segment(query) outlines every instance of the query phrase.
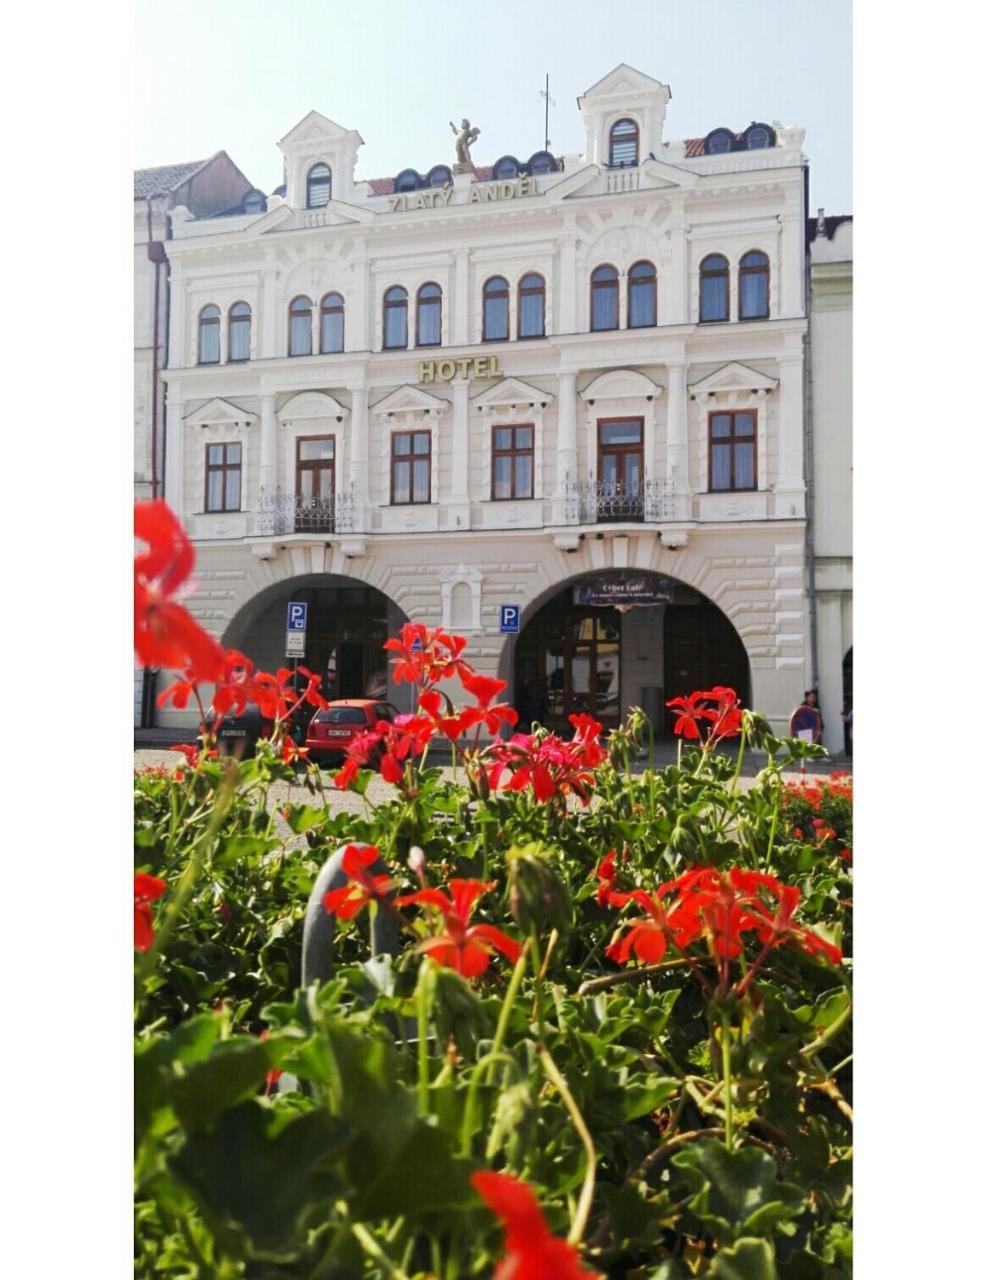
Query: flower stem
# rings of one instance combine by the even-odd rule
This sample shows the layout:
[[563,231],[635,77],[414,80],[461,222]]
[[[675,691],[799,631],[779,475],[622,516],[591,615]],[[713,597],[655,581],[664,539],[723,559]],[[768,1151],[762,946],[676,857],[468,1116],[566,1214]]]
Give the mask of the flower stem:
[[579,1109],[564,1079],[545,1046],[538,1046],[537,1053],[545,1072],[560,1095],[583,1145],[586,1155],[586,1169],[580,1196],[567,1240],[569,1244],[577,1246],[583,1237],[594,1194],[597,1159],[593,1141]]
[[407,1274],[395,1266],[374,1238],[362,1224],[353,1222],[351,1226],[352,1233],[366,1254],[377,1262],[390,1280],[408,1280]]
[[733,1152],[732,1105],[731,1081],[730,1042],[730,1028],[728,1012],[724,1008],[721,1012],[721,1043],[725,1123],[725,1139],[726,1147],[729,1152]]
[[428,958],[424,958],[421,965],[415,993],[418,1025],[418,1097],[419,1109],[422,1114],[429,1114],[429,1064],[428,1041],[428,1003],[426,990],[431,962]]
[[741,728],[739,749],[736,764],[735,773],[731,783],[731,790],[735,795],[737,788],[745,753],[746,735],[746,723],[742,721]]
[[490,1070],[492,1062],[501,1060],[514,1067],[518,1065],[510,1053],[493,1050],[484,1055],[475,1065],[469,1083],[463,1120],[461,1154],[466,1157],[471,1156],[473,1143],[477,1096],[481,1077],[486,1069]]
[[[528,947],[524,945],[513,969],[500,1013],[491,1052],[492,1058],[500,1052],[503,1045],[513,1005],[523,978],[528,960]],[[486,1083],[490,1084],[492,1080],[494,1060],[489,1066]]]

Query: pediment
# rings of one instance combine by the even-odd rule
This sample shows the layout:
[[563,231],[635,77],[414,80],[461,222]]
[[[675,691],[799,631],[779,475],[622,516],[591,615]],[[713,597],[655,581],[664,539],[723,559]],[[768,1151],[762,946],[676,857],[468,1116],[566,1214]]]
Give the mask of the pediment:
[[219,424],[228,425],[251,424],[257,420],[257,415],[241,408],[223,399],[215,397],[200,408],[186,415],[183,420],[194,425],[208,425]]
[[661,82],[639,71],[625,63],[620,64],[592,86],[578,99],[579,105],[591,99],[629,95],[657,91],[665,87]]
[[595,164],[590,164],[571,174],[547,188],[544,194],[547,199],[561,199],[578,194],[585,194],[588,187],[592,187],[592,194],[601,194],[601,167]]
[[279,410],[277,415],[280,420],[296,420],[337,418],[341,419],[348,411],[336,398],[326,393],[314,391],[306,391],[296,395]]
[[644,375],[632,370],[620,369],[608,371],[598,376],[581,391],[582,398],[591,401],[625,398],[653,399],[662,392],[663,388]]
[[701,181],[701,175],[657,159],[648,159],[642,166],[641,188],[651,186],[688,188],[693,187]]
[[771,390],[778,386],[778,381],[750,367],[737,362],[730,362],[709,375],[688,386],[689,392],[694,395],[733,391]]
[[363,140],[356,131],[346,129],[313,109],[282,138],[278,144],[282,149],[306,147],[328,143],[337,143],[346,138],[354,138],[361,143]]
[[520,404],[527,405],[549,405],[555,398],[551,393],[543,391],[516,378],[508,377],[472,399],[472,403],[479,408],[500,407]]
[[418,387],[406,383],[394,391],[371,407],[371,411],[377,414],[420,412],[434,412],[438,414],[449,407],[449,402],[439,397],[432,395]]

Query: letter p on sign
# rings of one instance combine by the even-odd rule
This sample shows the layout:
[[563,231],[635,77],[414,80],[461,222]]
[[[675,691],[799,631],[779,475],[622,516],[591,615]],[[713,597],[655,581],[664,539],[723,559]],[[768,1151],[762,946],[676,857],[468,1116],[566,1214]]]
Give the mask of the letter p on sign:
[[516,604],[504,604],[500,606],[499,613],[500,632],[504,634],[517,634],[520,629],[520,606]]

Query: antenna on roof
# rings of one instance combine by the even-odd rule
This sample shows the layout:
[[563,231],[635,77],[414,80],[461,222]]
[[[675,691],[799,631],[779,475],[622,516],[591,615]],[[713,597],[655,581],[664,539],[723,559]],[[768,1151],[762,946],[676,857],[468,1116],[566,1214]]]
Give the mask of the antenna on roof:
[[551,104],[557,106],[556,101],[551,95],[549,89],[549,74],[547,73],[545,79],[545,89],[538,92],[545,100],[545,112],[544,133],[545,139],[544,146],[544,150],[549,151],[550,144],[549,131],[549,109]]

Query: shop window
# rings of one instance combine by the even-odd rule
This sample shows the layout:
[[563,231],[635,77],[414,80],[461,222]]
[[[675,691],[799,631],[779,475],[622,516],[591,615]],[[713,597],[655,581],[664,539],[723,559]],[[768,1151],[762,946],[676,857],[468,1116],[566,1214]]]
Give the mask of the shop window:
[[396,505],[428,504],[431,500],[431,434],[428,430],[393,433],[392,441],[391,504]]
[[220,363],[220,310],[216,305],[210,304],[201,309],[198,320],[198,364],[211,364]]
[[709,416],[709,491],[755,490],[757,486],[757,427],[755,411],[712,412]]
[[534,456],[534,427],[530,425],[494,426],[492,430],[492,500],[529,499],[533,498]]
[[592,331],[614,330],[619,328],[619,287],[618,272],[614,266],[603,265],[596,268],[591,274],[591,322],[590,327]]
[[312,301],[303,295],[292,300],[289,310],[289,322],[288,355],[293,356],[311,355],[312,351]]
[[628,328],[653,327],[657,322],[657,281],[656,270],[652,263],[644,261],[632,265],[628,273]]
[[738,278],[738,313],[740,319],[768,318],[769,312],[769,260],[763,252],[752,251],[743,255],[740,260]]
[[507,340],[509,336],[509,289],[507,280],[500,276],[488,279],[483,286],[483,341]]
[[241,484],[242,444],[236,443],[207,444],[206,449],[205,490],[205,511],[210,513],[223,512],[238,512],[241,508]]
[[518,338],[542,337],[545,333],[545,279],[537,273],[529,273],[520,279],[518,287]]
[[631,166],[637,164],[639,131],[635,122],[631,119],[621,119],[612,125],[609,136],[609,167]]
[[246,302],[237,302],[228,310],[228,362],[239,362],[248,361],[250,357],[251,333],[251,309]]
[[344,349],[344,303],[342,295],[336,292],[332,292],[322,297],[320,313],[320,352],[325,353],[341,353]]
[[711,254],[703,260],[700,267],[699,321],[704,322],[725,321],[729,319],[729,263],[723,255]]
[[329,203],[331,195],[331,170],[327,164],[320,163],[313,166],[309,171],[307,179],[307,208],[313,208],[324,207]]
[[440,286],[432,281],[420,286],[417,295],[416,330],[416,347],[441,345],[441,322],[442,292]]
[[405,349],[408,344],[407,317],[408,313],[408,293],[403,287],[395,286],[387,290],[384,295],[383,312],[383,349]]

